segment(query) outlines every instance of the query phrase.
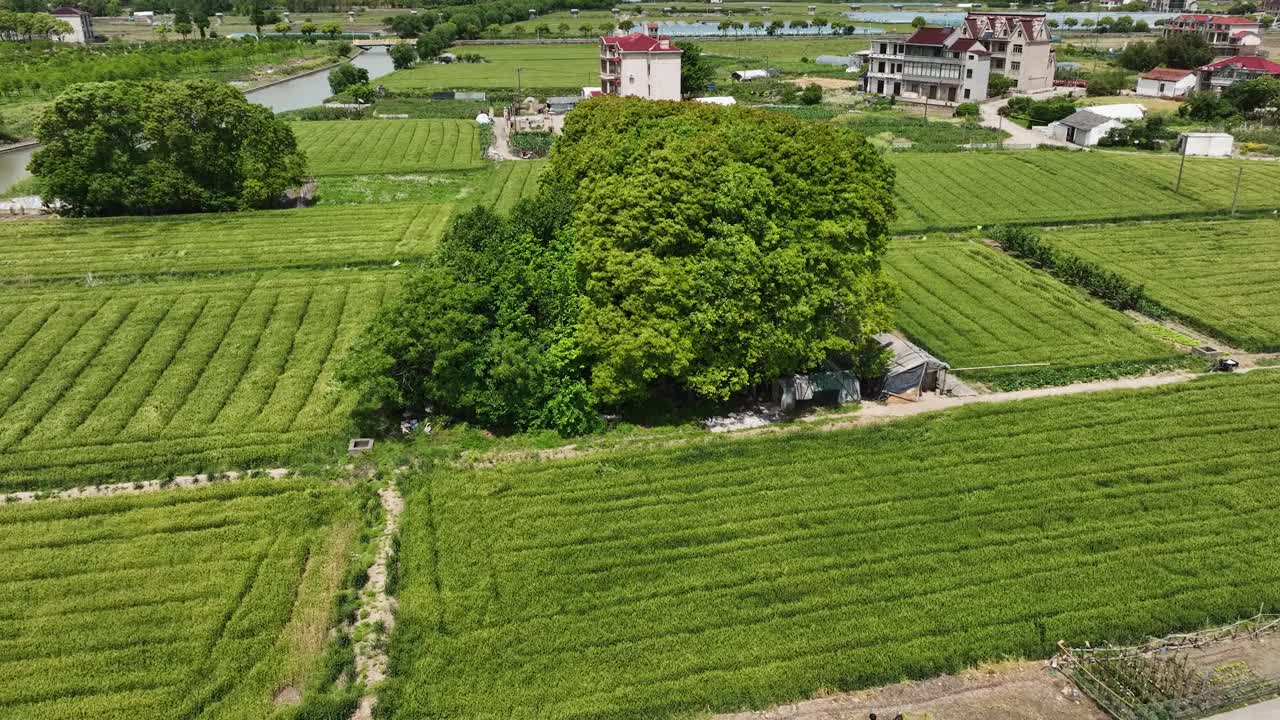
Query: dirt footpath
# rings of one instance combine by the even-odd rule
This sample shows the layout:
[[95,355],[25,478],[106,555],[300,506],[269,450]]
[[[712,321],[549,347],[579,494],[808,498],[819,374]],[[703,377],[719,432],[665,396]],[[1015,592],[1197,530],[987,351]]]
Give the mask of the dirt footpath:
[[944,676],[925,681],[901,683],[871,690],[831,696],[780,706],[763,711],[720,715],[713,720],[866,720],[873,711],[880,720],[891,720],[901,713],[906,720],[1107,720],[1107,716],[1062,675],[1041,662],[1017,662],[982,667],[952,676]]

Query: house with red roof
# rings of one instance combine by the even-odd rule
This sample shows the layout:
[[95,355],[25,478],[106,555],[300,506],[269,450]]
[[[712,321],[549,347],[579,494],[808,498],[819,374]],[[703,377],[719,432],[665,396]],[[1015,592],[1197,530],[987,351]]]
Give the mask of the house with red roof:
[[1165,27],[1164,33],[1166,37],[1179,33],[1197,33],[1210,45],[1216,56],[1253,55],[1257,54],[1262,42],[1260,22],[1251,17],[1203,14],[1182,14],[1172,19]]
[[1163,67],[1157,67],[1150,71],[1139,75],[1136,88],[1136,94],[1140,96],[1176,98],[1184,96],[1195,90],[1198,84],[1198,77],[1196,71]]
[[915,98],[957,103],[986,99],[989,76],[994,73],[1010,76],[1020,91],[1029,92],[1052,87],[1056,58],[1043,12],[1017,14],[973,12],[968,14],[964,23],[955,27],[936,28],[924,27],[905,37],[883,36],[873,40],[863,88],[866,92],[911,99]]
[[601,90],[606,94],[643,97],[654,100],[681,100],[681,50],[673,45],[669,37],[657,35],[656,24],[650,24],[650,34],[636,33],[600,38],[600,68]]
[[1234,56],[1220,59],[1197,69],[1199,90],[1218,92],[1234,83],[1266,76],[1280,77],[1280,65],[1265,58],[1257,56]]

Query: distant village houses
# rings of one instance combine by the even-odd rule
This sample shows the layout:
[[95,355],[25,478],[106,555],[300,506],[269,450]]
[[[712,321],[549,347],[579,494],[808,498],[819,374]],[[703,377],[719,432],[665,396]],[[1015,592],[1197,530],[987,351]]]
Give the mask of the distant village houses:
[[862,88],[865,92],[888,96],[955,103],[985,100],[990,74],[1002,74],[1014,81],[1017,91],[1032,92],[1052,87],[1057,56],[1051,45],[1051,33],[1043,13],[1000,13],[970,12],[962,24],[953,28],[919,28],[909,37],[884,37],[873,40]]
[[1198,68],[1198,90],[1219,92],[1234,83],[1266,76],[1280,77],[1280,65],[1260,56],[1236,56],[1221,59]]
[[1260,22],[1256,19],[1238,16],[1195,14],[1183,14],[1171,20],[1165,27],[1164,33],[1166,37],[1180,33],[1194,33],[1202,37],[1210,46],[1216,56],[1253,55],[1257,54],[1262,42]]

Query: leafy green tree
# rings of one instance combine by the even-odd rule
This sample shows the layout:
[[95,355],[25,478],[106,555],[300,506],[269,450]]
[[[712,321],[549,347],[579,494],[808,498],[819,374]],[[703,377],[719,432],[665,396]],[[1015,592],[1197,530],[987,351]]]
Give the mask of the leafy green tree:
[[799,96],[799,100],[802,105],[816,105],[821,103],[823,95],[822,87],[816,84],[808,84],[801,92]]
[[917,16],[912,19],[910,23],[913,28],[919,28],[923,27],[927,25],[927,20],[922,16]]
[[1069,28],[1073,28],[1079,25],[1079,20],[1073,17],[1069,17],[1064,20],[1064,24]]
[[597,27],[600,33],[607,35],[613,31],[615,27],[615,25],[611,23],[600,23]]
[[880,266],[894,216],[893,171],[879,151],[853,132],[829,124],[807,123],[791,117],[733,108],[606,97],[584,101],[569,115],[543,178],[542,198],[569,198],[574,212],[565,230],[573,239],[581,295],[579,343],[590,368],[590,391],[607,404],[641,403],[660,393],[719,400],[785,374],[810,370],[831,357],[854,353],[868,336],[892,326],[895,291]]
[[369,74],[367,70],[356,66],[349,62],[344,62],[330,72],[328,79],[331,91],[335,95],[341,93],[349,87],[361,83],[369,83]]
[[225,83],[210,81],[118,81],[74,85],[57,97],[36,124],[36,134],[43,147],[34,154],[30,170],[40,179],[46,195],[65,204],[64,214],[78,216],[222,211],[269,206],[301,180],[306,164],[289,125],[275,117],[268,108],[248,102],[241,93]]
[[161,42],[166,41],[168,35],[172,30],[167,24],[157,24],[152,31],[160,38]]
[[291,29],[290,24],[286,22],[279,22],[274,25],[273,29],[276,33],[283,34],[288,33]]
[[549,36],[551,32],[551,27],[546,23],[540,23],[535,26],[535,34],[539,37]]
[[249,23],[255,27],[255,34],[260,37],[262,33],[262,27],[269,22],[266,12],[266,8],[263,0],[252,0],[249,9],[248,17]]
[[338,23],[333,21],[324,23],[319,30],[326,35],[332,40],[336,39],[338,35],[342,33],[342,26]]
[[1222,97],[1233,105],[1236,110],[1242,114],[1246,115],[1260,109],[1280,107],[1280,78],[1272,76],[1264,76],[1249,80],[1237,82],[1223,90]]
[[582,23],[578,28],[579,33],[584,37],[587,37],[593,34],[595,28],[589,23]]
[[567,23],[561,22],[563,23],[558,24],[556,29],[559,35],[563,37],[567,37],[571,31],[571,26]]
[[1119,95],[1120,91],[1129,87],[1129,77],[1124,71],[1115,70],[1092,75],[1088,80],[1087,95],[1092,97],[1111,96]]
[[1161,46],[1157,43],[1141,42],[1129,43],[1121,53],[1118,59],[1119,64],[1126,69],[1137,72],[1146,72],[1165,63],[1165,55]]
[[714,68],[702,51],[701,46],[690,42],[679,42],[675,45],[684,51],[681,56],[681,92],[684,97],[694,97],[702,94],[714,79],[715,72]]
[[1016,82],[1007,76],[993,71],[989,76],[987,94],[990,97],[998,97],[1005,94],[1016,85]]
[[1214,54],[1212,49],[1203,38],[1196,33],[1179,32],[1160,38],[1157,42],[1163,52],[1165,65],[1174,68],[1193,69],[1212,62]]
[[976,118],[980,116],[980,109],[977,103],[973,102],[965,102],[958,105],[953,112],[953,117],[966,118]]
[[311,19],[307,19],[301,24],[299,29],[305,40],[309,42],[315,42],[314,36],[318,29],[317,25]]
[[392,47],[389,53],[395,69],[404,69],[412,67],[417,59],[417,52],[414,45],[407,43],[398,43]]
[[775,20],[770,22],[766,30],[766,35],[773,36],[775,35],[786,27],[784,22],[777,20]]
[[629,19],[624,19],[618,23],[618,28],[625,32],[629,32],[635,27],[635,23]]
[[1178,109],[1178,114],[1183,117],[1204,122],[1215,122],[1229,119],[1237,115],[1237,111],[1230,101],[1214,92],[1193,92]]

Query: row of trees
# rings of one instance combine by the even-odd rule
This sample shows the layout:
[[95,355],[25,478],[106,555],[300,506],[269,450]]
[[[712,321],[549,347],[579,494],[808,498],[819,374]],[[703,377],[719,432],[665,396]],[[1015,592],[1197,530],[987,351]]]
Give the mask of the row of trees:
[[550,427],[569,435],[593,429],[601,409],[636,413],[659,401],[679,407],[724,400],[773,378],[818,367],[827,361],[856,365],[873,334],[892,326],[896,291],[880,267],[894,216],[893,171],[879,151],[845,128],[768,113],[687,103],[657,103],[606,96],[585,101],[568,116],[536,198],[521,202],[508,218],[480,208],[457,220],[433,256],[407,278],[402,291],[376,318],[341,371],[342,379],[388,410],[432,408],[500,431]]
[[0,41],[31,41],[35,39],[49,40],[72,31],[70,24],[44,12],[13,12],[6,10],[0,10]]
[[1155,67],[1168,67],[1186,69],[1193,69],[1213,61],[1214,55],[1213,50],[1198,33],[1176,33],[1166,37],[1162,37],[1153,42],[1138,42],[1129,44],[1120,54],[1118,61],[1121,66],[1128,70],[1136,72],[1146,72]]
[[1214,123],[1239,120],[1247,118],[1260,120],[1269,124],[1280,124],[1280,77],[1265,76],[1246,81],[1237,82],[1224,89],[1220,95],[1210,92],[1193,93],[1179,109],[1180,115],[1191,119]]

